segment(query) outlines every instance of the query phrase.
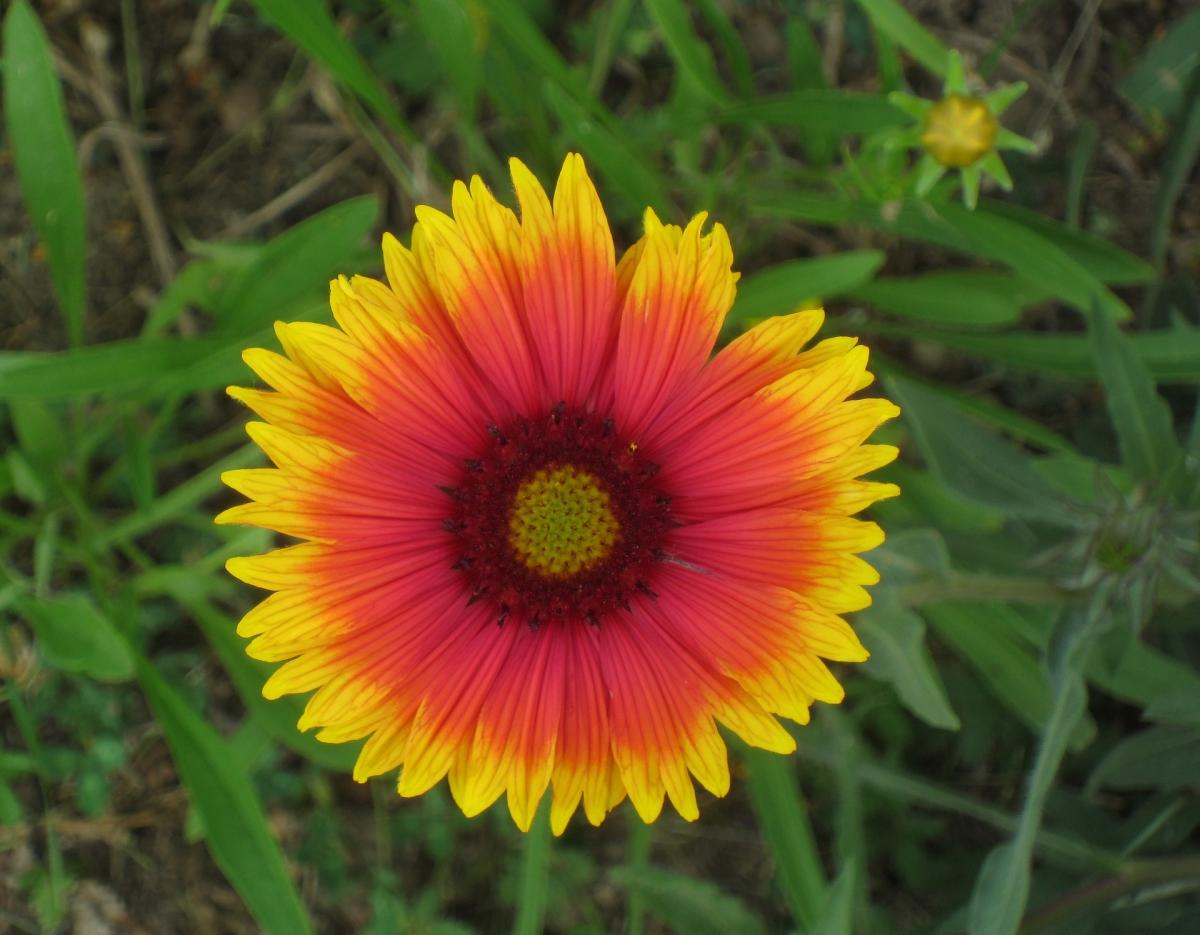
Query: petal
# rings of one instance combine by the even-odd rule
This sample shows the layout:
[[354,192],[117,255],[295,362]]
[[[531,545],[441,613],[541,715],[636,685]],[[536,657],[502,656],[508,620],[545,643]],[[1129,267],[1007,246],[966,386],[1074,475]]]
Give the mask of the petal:
[[532,412],[540,400],[540,373],[523,308],[520,264],[521,232],[514,213],[497,202],[478,177],[472,180],[470,189],[456,181],[452,196],[453,218],[426,206],[417,207],[418,224],[414,232],[414,250],[426,278],[430,282],[473,362],[486,375],[506,402],[520,412]]
[[737,275],[731,271],[732,251],[724,228],[718,223],[707,236],[700,233],[707,216],[699,213],[684,230],[661,223],[651,210],[645,214],[645,236],[637,249],[636,260],[617,273],[629,277],[622,303],[617,344],[605,390],[621,431],[636,439],[646,430],[658,413],[687,382],[698,374],[708,357],[733,298]]
[[616,334],[615,304],[616,284],[613,241],[604,211],[580,156],[571,153],[565,160],[555,190],[553,208],[535,177],[518,159],[509,160],[521,212],[521,268],[524,308],[545,382],[542,404],[549,407],[561,400],[574,407],[586,401],[612,349]]

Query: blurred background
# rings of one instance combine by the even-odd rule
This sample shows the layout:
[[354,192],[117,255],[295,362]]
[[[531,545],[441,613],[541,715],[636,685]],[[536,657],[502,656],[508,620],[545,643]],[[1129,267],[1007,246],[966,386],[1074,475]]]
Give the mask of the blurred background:
[[[1185,0],[628,0],[552,3],[547,0],[22,0],[4,5],[0,220],[0,931],[110,933],[587,933],[1200,932],[1200,633],[1197,566],[1200,348],[1200,10]],[[734,748],[734,788],[691,825],[669,815],[646,828],[624,804],[597,830],[577,819],[561,839],[517,833],[502,805],[467,821],[442,787],[415,801],[396,797],[391,779],[352,782],[353,746],[327,747],[293,729],[303,700],[262,701],[263,666],[244,657],[233,625],[256,597],[222,572],[225,557],[270,548],[266,532],[213,526],[210,517],[232,501],[218,474],[258,462],[223,386],[249,380],[239,350],[272,343],[274,319],[327,320],[327,280],[340,272],[380,275],[379,234],[408,235],[414,204],[447,205],[450,180],[478,173],[511,204],[504,160],[518,154],[549,185],[568,149],[586,156],[622,248],[637,239],[644,206],[677,223],[704,209],[729,228],[744,281],[724,338],[769,315],[824,303],[828,333],[861,336],[904,418],[879,434],[904,452],[883,475],[905,490],[872,514],[888,530],[874,606],[853,619],[873,659],[841,673],[848,702],[816,710],[791,759]],[[1003,129],[977,165],[945,172],[921,148],[922,106],[955,89],[961,59],[963,97],[988,103]],[[967,204],[980,165],[991,169],[973,211]]]

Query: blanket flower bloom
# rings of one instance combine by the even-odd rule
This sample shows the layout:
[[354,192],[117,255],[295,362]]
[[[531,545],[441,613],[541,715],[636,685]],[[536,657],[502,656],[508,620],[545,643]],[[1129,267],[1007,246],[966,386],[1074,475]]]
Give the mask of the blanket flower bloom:
[[284,355],[253,348],[243,358],[271,389],[229,389],[263,419],[247,429],[276,467],[227,472],[223,480],[250,500],[217,517],[305,540],[265,555],[230,559],[230,573],[272,593],[238,625],[253,658],[281,663],[262,689],[267,698],[314,691],[298,726],[333,744],[366,738],[353,773],[359,781],[400,768],[398,793],[418,796],[447,776],[453,798],[471,816],[505,794],[516,825],[527,830],[543,795],[552,786],[551,826],[560,834],[580,804],[594,824],[627,795],[647,823],[658,817],[665,797],[689,821],[699,814],[692,777],[718,797],[730,787],[727,753],[717,722],[753,745],[786,754],[795,744],[775,715],[805,723],[813,701],[837,703],[844,693],[822,660],[861,661],[868,655],[840,614],[862,608],[878,575],[856,555],[881,543],[882,532],[852,515],[897,488],[858,478],[895,458],[895,448],[863,442],[898,409],[883,399],[848,399],[871,382],[865,348],[837,337],[800,352],[823,321],[818,310],[765,320],[709,359],[736,289],[730,242],[720,224],[705,233],[702,213],[681,230],[645,212],[645,234],[617,263],[605,214],[579,155],[567,156],[552,201],[523,163],[510,162],[521,217],[498,202],[478,178],[453,186],[452,216],[419,206],[410,251],[388,234],[382,242],[387,284],[359,276],[331,283],[335,327],[301,322],[276,325]]

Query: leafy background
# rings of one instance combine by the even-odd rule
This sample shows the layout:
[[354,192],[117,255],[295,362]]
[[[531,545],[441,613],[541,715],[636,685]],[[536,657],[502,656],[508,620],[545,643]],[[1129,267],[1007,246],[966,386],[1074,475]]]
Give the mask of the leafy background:
[[[0,929],[18,932],[531,932],[591,933],[1187,932],[1200,930],[1200,694],[1197,567],[1200,202],[1194,182],[1200,139],[1200,14],[1188,3],[913,0],[658,0],[552,4],[547,0],[217,0],[15,0],[4,11],[0,212]],[[845,675],[847,704],[818,710],[793,759],[735,748],[735,789],[691,826],[669,816],[648,829],[623,805],[599,831],[576,823],[562,839],[517,834],[500,808],[468,822],[440,789],[415,802],[397,799],[386,780],[359,787],[346,776],[353,749],[323,746],[293,730],[301,701],[263,702],[263,667],[244,658],[232,624],[252,597],[220,571],[225,557],[268,547],[267,533],[213,527],[221,470],[257,463],[222,386],[245,379],[239,348],[269,342],[273,319],[325,319],[325,282],[337,272],[378,272],[380,230],[407,231],[415,203],[445,204],[449,179],[477,171],[504,193],[503,157],[519,153],[547,182],[570,147],[588,157],[621,242],[632,242],[644,204],[677,221],[703,207],[730,227],[745,280],[728,329],[818,300],[830,310],[827,333],[862,335],[904,418],[885,433],[905,454],[887,473],[906,493],[875,511],[891,535],[873,558],[884,574],[874,606],[855,621],[874,657]],[[905,120],[888,91],[936,96],[953,47],[981,86],[1022,79],[1031,89],[1003,118],[1040,151],[1007,159],[1016,187],[965,210],[950,179],[915,199],[911,155],[886,143]]]

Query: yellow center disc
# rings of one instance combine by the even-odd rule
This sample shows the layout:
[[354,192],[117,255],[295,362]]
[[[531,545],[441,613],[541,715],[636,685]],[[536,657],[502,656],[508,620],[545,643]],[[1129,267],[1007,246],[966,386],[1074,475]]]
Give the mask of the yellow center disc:
[[620,526],[612,510],[609,495],[592,474],[568,465],[539,470],[522,484],[516,494],[509,520],[509,543],[528,569],[547,577],[566,578],[593,567],[608,555],[618,536]]
[[956,94],[950,94],[932,106],[926,114],[920,139],[922,146],[942,165],[953,168],[969,167],[993,148],[1000,125],[983,100]]

